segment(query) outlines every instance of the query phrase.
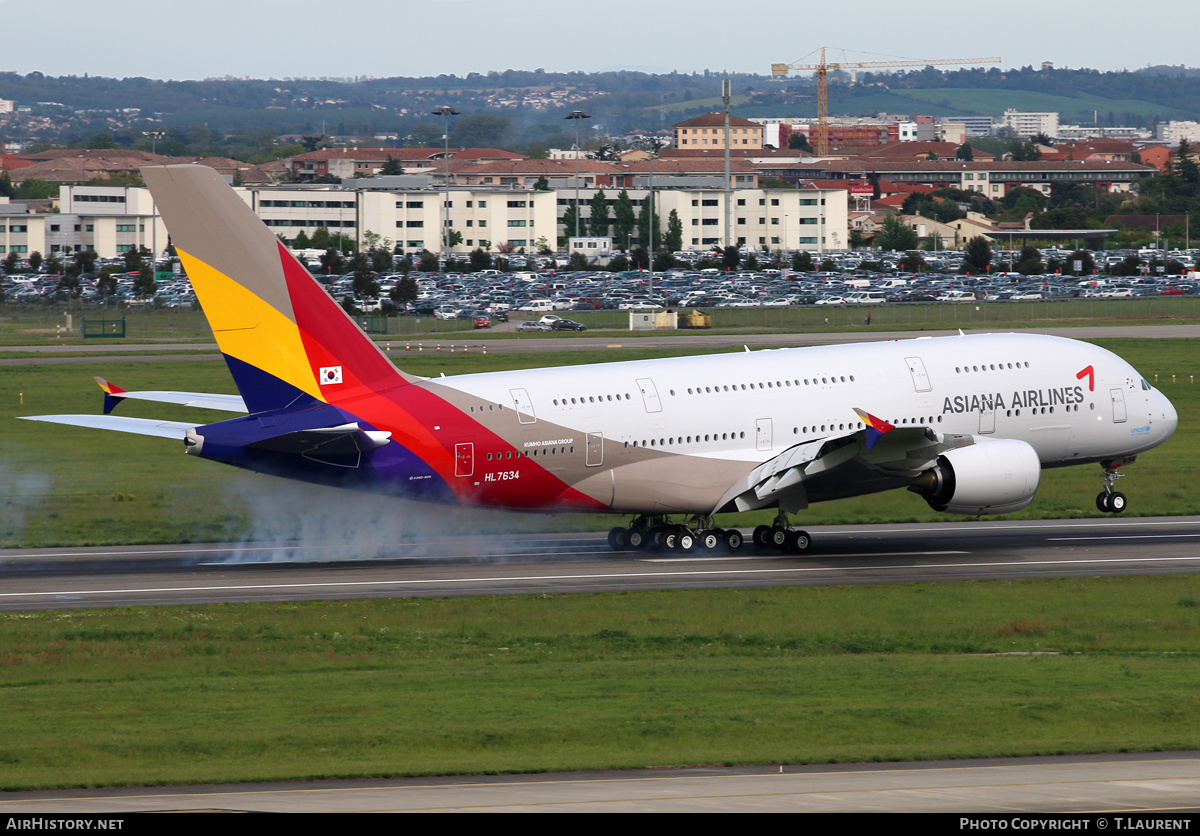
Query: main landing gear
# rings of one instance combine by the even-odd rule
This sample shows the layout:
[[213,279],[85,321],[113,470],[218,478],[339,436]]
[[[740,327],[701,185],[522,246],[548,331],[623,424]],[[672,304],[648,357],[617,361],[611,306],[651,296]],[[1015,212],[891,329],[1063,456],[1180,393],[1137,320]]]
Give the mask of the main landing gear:
[[714,553],[722,550],[736,551],[741,548],[743,540],[741,533],[735,529],[725,530],[713,527],[711,518],[695,517],[685,524],[671,524],[665,516],[651,515],[642,515],[635,518],[627,528],[615,527],[608,534],[609,546],[615,550],[630,550],[651,549],[689,553],[694,551]]
[[808,552],[812,543],[810,535],[805,531],[798,529],[791,528],[786,514],[780,510],[773,525],[761,525],[755,528],[753,538],[755,545],[762,549],[772,548],[786,553],[801,554]]
[[[715,528],[711,518],[694,517],[684,524],[671,524],[665,516],[643,515],[635,518],[627,528],[615,527],[608,532],[608,541],[611,548],[618,551],[650,549],[686,553],[697,552],[704,553],[737,552],[743,547],[743,536],[739,530]],[[807,532],[789,527],[786,515],[781,512],[773,525],[758,526],[754,531],[753,544],[762,550],[771,549],[794,554],[803,554],[811,548],[811,538]]]
[[1130,460],[1120,460],[1109,462],[1102,462],[1101,465],[1104,469],[1104,490],[1096,496],[1096,505],[1099,511],[1110,513],[1121,513],[1127,506],[1127,497],[1122,493],[1114,490],[1116,480],[1125,476],[1116,469]]

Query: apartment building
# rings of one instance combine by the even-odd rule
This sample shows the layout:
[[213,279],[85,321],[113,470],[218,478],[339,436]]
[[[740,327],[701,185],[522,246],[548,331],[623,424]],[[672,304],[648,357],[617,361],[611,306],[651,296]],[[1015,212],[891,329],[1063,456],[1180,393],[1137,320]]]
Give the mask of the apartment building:
[[[725,148],[725,113],[709,113],[674,125],[675,147],[682,149],[699,149]],[[731,148],[763,148],[763,125],[747,119],[729,115],[729,143]]]

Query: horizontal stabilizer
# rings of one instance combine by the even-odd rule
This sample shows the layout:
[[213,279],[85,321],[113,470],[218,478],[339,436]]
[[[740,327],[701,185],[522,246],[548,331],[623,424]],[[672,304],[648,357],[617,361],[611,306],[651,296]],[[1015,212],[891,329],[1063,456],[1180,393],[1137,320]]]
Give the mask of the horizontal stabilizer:
[[131,399],[183,405],[198,408],[204,408],[222,411],[244,413],[248,412],[243,398],[238,395],[217,394],[159,390],[138,391],[134,392],[127,391],[99,377],[93,378],[105,393],[104,412],[108,415],[123,399]]
[[180,440],[185,439],[186,431],[200,425],[189,423],[163,421],[107,415],[75,414],[64,415],[18,416],[23,420],[41,421],[79,427],[100,429]]

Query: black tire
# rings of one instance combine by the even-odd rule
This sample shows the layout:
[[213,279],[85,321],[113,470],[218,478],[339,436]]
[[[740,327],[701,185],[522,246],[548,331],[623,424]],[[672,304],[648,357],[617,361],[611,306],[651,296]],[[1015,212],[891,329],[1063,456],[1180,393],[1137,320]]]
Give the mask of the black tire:
[[696,536],[690,531],[682,530],[677,533],[677,546],[678,551],[688,553],[692,552],[696,545]]
[[810,550],[812,543],[810,535],[806,531],[800,530],[792,530],[788,532],[787,547],[788,551],[795,554],[804,554]]
[[669,530],[663,533],[661,541],[661,548],[668,551],[674,550],[677,546],[679,539],[678,531],[673,530]]
[[1115,492],[1109,496],[1108,504],[1109,506],[1108,510],[1113,513],[1121,513],[1127,508],[1127,498],[1123,493]]
[[637,528],[629,529],[627,541],[630,548],[636,550],[646,548],[649,542],[650,542],[645,529]]
[[754,545],[760,548],[767,548],[769,544],[768,538],[771,531],[771,527],[766,525],[760,525],[755,528],[753,532],[752,539]]
[[626,547],[628,539],[626,533],[626,529],[618,527],[613,527],[608,533],[608,543],[611,549],[616,550],[620,550]]
[[1096,506],[1099,511],[1104,512],[1109,512],[1110,510],[1108,506],[1108,496],[1107,492],[1100,492],[1096,498]]
[[715,530],[702,530],[697,537],[697,547],[704,552],[714,552],[721,546],[722,542],[721,532]]
[[724,541],[726,549],[730,552],[738,552],[742,547],[744,539],[740,531],[736,529],[732,529],[724,531]]

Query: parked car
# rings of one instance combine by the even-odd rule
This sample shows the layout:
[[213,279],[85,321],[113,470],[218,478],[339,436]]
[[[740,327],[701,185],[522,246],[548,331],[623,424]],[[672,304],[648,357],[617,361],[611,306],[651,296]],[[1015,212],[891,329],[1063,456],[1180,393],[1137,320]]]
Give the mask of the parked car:
[[564,319],[558,319],[549,324],[552,331],[587,331],[586,326],[581,323],[572,320]]
[[525,321],[518,325],[516,330],[522,332],[543,332],[550,331],[551,327],[542,323],[534,321]]

